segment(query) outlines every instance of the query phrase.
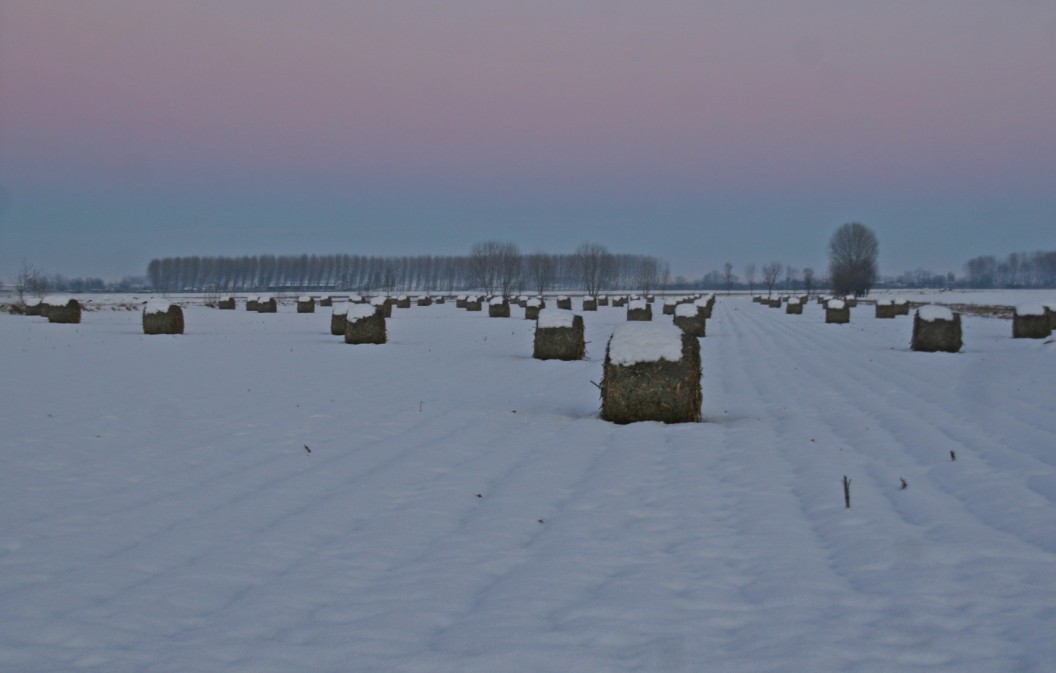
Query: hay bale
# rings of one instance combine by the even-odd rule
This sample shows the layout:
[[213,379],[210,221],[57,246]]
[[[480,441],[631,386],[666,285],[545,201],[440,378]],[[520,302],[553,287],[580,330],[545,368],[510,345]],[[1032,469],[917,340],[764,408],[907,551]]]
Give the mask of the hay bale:
[[1045,306],[1040,305],[1022,305],[1016,306],[1013,315],[1013,338],[1025,338],[1036,339],[1049,337],[1052,333],[1049,316]]
[[911,306],[909,300],[904,298],[897,298],[893,300],[893,302],[896,308],[897,315],[904,315],[908,316]]
[[542,360],[553,359],[568,361],[584,359],[585,353],[585,334],[583,318],[568,311],[557,309],[548,309],[540,312],[537,322],[534,337],[533,358]]
[[600,296],[596,297],[597,306],[610,306],[610,301],[608,296]]
[[662,309],[662,315],[674,315],[676,306],[680,305],[682,303],[681,298],[672,297],[667,299],[663,302]]
[[245,309],[247,311],[257,312],[259,305],[259,298],[256,296],[248,296],[246,300]]
[[703,315],[705,319],[711,319],[715,301],[714,295],[708,295],[708,296],[698,299],[693,302],[699,312]]
[[325,307],[329,308],[333,306],[333,297],[328,296],[321,299],[319,304],[321,307]]
[[178,305],[163,301],[155,300],[146,303],[142,315],[142,322],[144,334],[149,335],[163,334],[170,335],[179,335],[184,333],[184,317],[182,308]]
[[919,308],[914,315],[914,320],[911,345],[912,351],[931,352],[958,352],[963,345],[960,315],[945,307],[932,305],[927,305]]
[[525,313],[524,315],[525,319],[533,320],[537,320],[541,311],[545,308],[545,302],[541,299],[537,298],[527,299],[525,306]]
[[347,314],[351,304],[346,302],[342,302],[332,306],[331,319],[331,326],[330,330],[332,335],[337,336],[345,334],[347,326]]
[[44,305],[42,299],[38,297],[36,298],[24,298],[21,305],[16,307],[15,311],[27,316],[42,316]]
[[570,297],[562,295],[556,298],[556,305],[558,309],[567,310],[572,310],[572,301]]
[[298,298],[296,306],[296,313],[315,313],[315,300],[311,297],[307,296],[303,296]]
[[511,314],[509,302],[501,297],[496,297],[489,301],[488,316],[494,318],[509,318]]
[[879,319],[891,319],[897,317],[899,314],[899,310],[893,300],[877,300],[875,306],[875,317]]
[[775,308],[780,309],[782,306],[782,300],[779,298],[775,298],[768,300],[767,304],[771,308]]
[[467,301],[467,296],[463,295],[456,296],[455,304],[456,308],[465,309]]
[[396,308],[403,309],[409,309],[411,306],[411,300],[409,296],[405,295],[401,295],[396,298],[395,303]]
[[379,296],[373,298],[369,303],[386,318],[391,318],[392,308],[394,303],[390,298]]
[[443,296],[435,296],[437,297],[433,297],[433,303],[438,305],[442,305],[446,303],[446,298]]
[[582,311],[597,311],[598,303],[596,299],[588,297],[585,297],[582,302]]
[[627,304],[627,308],[626,317],[627,321],[652,321],[652,310],[650,305],[643,300],[636,300]]
[[236,310],[236,301],[234,297],[229,296],[218,301],[217,306],[218,310]]
[[416,304],[417,306],[421,307],[432,306],[433,302],[432,298],[428,296],[418,297]]
[[707,317],[701,307],[695,304],[680,304],[676,306],[673,319],[673,323],[677,326],[686,334],[693,337],[702,337],[706,336],[706,329]]
[[346,316],[346,328],[344,334],[344,340],[346,344],[384,344],[387,340],[386,322],[382,313],[373,306],[366,304],[349,304]]
[[601,389],[602,419],[621,424],[643,421],[658,421],[668,423],[699,422],[701,415],[701,369],[699,341],[670,324],[626,324],[617,328],[607,345]]
[[278,313],[277,309],[278,305],[277,300],[273,297],[262,297],[258,299],[257,308],[257,313]]
[[82,307],[78,301],[72,298],[63,296],[50,296],[43,299],[41,303],[41,315],[48,317],[49,323],[72,324],[79,324],[81,320]]
[[1056,332],[1056,303],[1051,305],[1047,305],[1045,306],[1047,314],[1049,321],[1050,329]]
[[803,304],[798,297],[790,297],[785,305],[785,313],[789,315],[801,315],[803,312]]
[[850,320],[850,308],[844,300],[833,299],[827,302],[825,309],[825,323],[830,324],[847,324]]
[[628,302],[627,296],[619,296],[611,299],[611,306],[617,308],[626,307]]
[[480,297],[469,297],[466,301],[465,306],[465,310],[471,312],[477,312],[482,311],[483,305],[483,299]]

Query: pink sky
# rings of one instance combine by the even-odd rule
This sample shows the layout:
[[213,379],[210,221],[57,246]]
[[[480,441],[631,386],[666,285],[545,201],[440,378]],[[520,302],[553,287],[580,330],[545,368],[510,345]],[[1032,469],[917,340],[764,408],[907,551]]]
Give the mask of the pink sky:
[[[32,243],[23,228],[37,201],[54,191],[94,190],[108,195],[108,209],[144,220],[152,193],[175,189],[223,227],[216,192],[227,193],[227,217],[255,190],[338,190],[350,183],[431,198],[518,193],[556,202],[575,194],[663,199],[683,203],[679,221],[692,217],[701,195],[713,190],[771,204],[792,197],[861,198],[883,213],[882,197],[955,199],[962,194],[1043,200],[1056,166],[1056,6],[1049,2],[931,1],[699,2],[364,2],[235,0],[109,1],[4,0],[0,13],[0,180],[14,204],[0,222],[14,243]],[[531,244],[560,250],[602,235],[591,223],[606,218],[582,203],[567,214],[576,238]],[[1047,246],[1032,233],[1023,235],[1023,245]],[[820,221],[826,233],[842,222]],[[135,191],[136,206],[122,204]],[[1044,214],[1056,213],[1051,197]]]

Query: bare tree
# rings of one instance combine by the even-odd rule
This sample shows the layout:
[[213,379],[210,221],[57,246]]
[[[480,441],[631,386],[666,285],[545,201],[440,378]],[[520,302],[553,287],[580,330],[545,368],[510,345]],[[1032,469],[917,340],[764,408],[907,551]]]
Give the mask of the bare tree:
[[815,281],[815,273],[812,267],[807,267],[803,269],[803,280],[804,288],[807,292],[808,296],[813,294]]
[[877,266],[878,244],[875,234],[867,227],[859,223],[849,223],[841,226],[832,236],[829,245],[830,280],[834,294],[852,294],[858,296],[867,295],[877,278]]
[[601,290],[608,286],[615,270],[615,258],[604,245],[595,243],[584,243],[575,252],[576,265],[585,290],[590,297],[596,297]]
[[515,243],[502,243],[497,247],[495,261],[498,289],[503,299],[508,300],[514,288],[520,284],[522,276],[523,258]]
[[48,281],[46,276],[42,272],[31,265],[24,258],[15,281],[15,290],[20,304],[25,304],[25,295],[28,294],[41,298],[46,294],[48,286]]
[[500,243],[496,241],[487,241],[474,244],[471,248],[469,258],[469,270],[471,281],[475,287],[491,294],[496,286],[497,272],[495,261]]
[[773,288],[779,279],[784,267],[781,262],[775,261],[765,265],[762,269],[763,282],[767,287],[767,293],[768,299],[771,297]]
[[785,268],[785,289],[790,292],[794,287],[798,279],[799,271],[790,265]]
[[733,271],[733,264],[727,261],[724,265],[723,270],[723,283],[726,289],[726,293],[730,294],[733,284],[736,282],[737,278]]
[[643,294],[648,294],[655,287],[658,282],[659,274],[659,261],[653,257],[643,257],[639,262],[635,282],[637,289]]
[[756,276],[757,268],[754,263],[750,263],[745,266],[744,272],[746,281],[749,285],[751,295],[754,296],[754,284]]
[[526,257],[525,262],[527,279],[529,284],[540,296],[555,284],[556,277],[556,262],[552,255],[542,252],[536,252]]

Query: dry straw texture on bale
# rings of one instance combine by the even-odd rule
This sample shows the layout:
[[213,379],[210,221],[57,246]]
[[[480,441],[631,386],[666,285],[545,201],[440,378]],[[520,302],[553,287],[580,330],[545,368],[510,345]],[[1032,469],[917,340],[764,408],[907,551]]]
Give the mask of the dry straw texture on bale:
[[488,316],[494,318],[509,318],[511,314],[510,311],[510,305],[508,301],[493,301],[489,303]]
[[15,308],[15,312],[28,316],[42,316],[44,304],[40,298],[25,298],[21,306]]
[[82,307],[77,300],[70,298],[54,298],[44,300],[41,310],[41,315],[45,315],[48,319],[49,323],[78,324],[81,322]]
[[1019,308],[1013,313],[1012,332],[1013,338],[1043,339],[1051,336],[1052,332],[1047,311],[1042,307],[1036,307],[1041,310],[1021,314]]
[[392,299],[385,297],[376,297],[369,303],[386,318],[391,318],[394,301]]
[[956,353],[963,346],[960,313],[952,313],[952,320],[926,320],[922,318],[918,309],[914,317],[911,346],[912,351],[929,352],[945,352]]
[[303,297],[298,299],[296,309],[297,313],[315,313],[315,300],[309,297]]
[[534,336],[533,358],[543,360],[554,359],[568,361],[584,359],[585,353],[585,336],[584,324],[582,316],[574,315],[571,326],[553,327],[541,327],[537,325]]
[[899,309],[892,301],[877,300],[875,307],[875,317],[879,319],[888,319],[897,317],[899,314]]
[[180,335],[184,333],[184,315],[181,307],[175,304],[169,304],[167,307],[149,304],[143,309],[142,320],[144,335]]
[[706,337],[706,326],[707,320],[702,313],[698,312],[694,315],[675,315],[673,319],[674,324],[680,328],[686,334],[692,337]]
[[613,363],[610,358],[611,338],[607,348],[601,390],[603,419],[620,424],[644,421],[658,421],[666,423],[699,422],[701,418],[701,365],[698,339],[682,334],[682,358],[675,362],[664,360],[623,365]]
[[344,335],[346,344],[385,344],[387,339],[386,320],[379,310],[363,306],[369,310],[363,313],[356,310],[350,310],[347,317],[346,328]]

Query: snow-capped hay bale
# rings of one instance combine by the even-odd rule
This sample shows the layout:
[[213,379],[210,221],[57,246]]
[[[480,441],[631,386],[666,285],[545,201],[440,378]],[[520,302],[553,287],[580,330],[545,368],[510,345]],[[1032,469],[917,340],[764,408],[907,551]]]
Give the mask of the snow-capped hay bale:
[[262,297],[258,299],[256,312],[261,313],[278,313],[278,305],[277,300],[273,297]]
[[713,295],[706,297],[694,300],[693,305],[697,307],[697,311],[704,316],[705,320],[711,318],[715,300]]
[[164,301],[155,301],[146,302],[142,315],[142,322],[144,334],[149,335],[161,334],[166,335],[180,335],[184,333],[184,316],[181,306]]
[[48,318],[49,323],[72,324],[79,324],[81,321],[82,308],[80,303],[75,299],[63,296],[52,296],[42,299],[41,314]]
[[346,326],[344,334],[345,344],[385,344],[387,339],[386,324],[384,316],[377,308],[368,304],[349,304],[346,316]]
[[705,314],[697,304],[679,304],[674,309],[673,323],[681,329],[684,333],[694,337],[704,337],[706,334],[706,328],[707,318]]
[[386,318],[391,318],[392,308],[394,301],[387,297],[378,296],[370,299],[370,304]]
[[844,300],[833,299],[826,302],[825,313],[825,323],[830,324],[845,324],[850,322],[850,308]]
[[608,296],[598,296],[596,299],[598,306],[609,306],[610,301]]
[[617,308],[625,307],[628,303],[628,300],[626,296],[620,296],[618,297],[613,297],[611,300],[611,306]]
[[570,297],[562,295],[556,298],[556,305],[558,309],[567,310],[572,310],[572,301]]
[[958,352],[963,345],[960,315],[943,306],[927,305],[919,307],[914,316],[914,320],[911,347],[912,351],[931,352]]
[[433,303],[432,297],[426,296],[417,298],[416,305],[420,307],[431,306]]
[[446,303],[446,297],[442,296],[437,296],[433,297],[433,303],[438,305],[442,305]]
[[676,306],[680,305],[682,303],[680,298],[672,297],[665,299],[662,305],[662,315],[674,315]]
[[585,355],[585,335],[583,318],[569,311],[558,309],[546,309],[539,313],[534,336],[533,358],[542,360],[553,359],[569,361],[582,359]]
[[464,295],[460,295],[456,297],[455,304],[456,308],[465,309],[466,307],[467,297]]
[[332,307],[333,303],[333,298],[328,296],[321,299],[319,303],[320,306],[328,308]]
[[875,306],[875,317],[879,319],[889,319],[897,317],[899,314],[899,310],[893,300],[877,300]]
[[496,297],[489,301],[488,316],[494,318],[509,318],[511,314],[509,302],[501,297]]
[[596,299],[588,297],[585,297],[582,302],[582,311],[597,311],[598,303]]
[[345,334],[347,325],[347,313],[351,305],[345,301],[332,306],[331,317],[331,334],[334,336],[340,336]]
[[684,333],[672,324],[651,324],[625,324],[618,327],[607,345],[601,389],[602,419],[621,424],[643,421],[659,421],[667,423],[699,422],[701,417],[701,365],[698,340]]
[[235,298],[230,296],[225,298],[221,299],[217,302],[217,309],[222,310],[236,310],[236,302]]
[[409,309],[411,306],[411,300],[409,296],[401,295],[396,298],[395,304],[396,308],[403,309]]
[[256,296],[248,296],[246,300],[245,307],[246,312],[257,312],[259,305],[259,298]]
[[790,297],[785,305],[785,313],[791,315],[801,315],[803,312],[803,304],[798,297]]
[[465,310],[469,312],[478,312],[483,310],[483,299],[480,297],[470,297],[466,299]]
[[1047,311],[1044,305],[1017,305],[1013,314],[1013,338],[1024,338],[1037,339],[1050,337],[1052,332]]
[[650,305],[643,300],[634,300],[627,304],[627,308],[626,317],[627,321],[652,321],[652,310]]
[[298,297],[296,308],[296,313],[315,313],[315,301],[312,297],[306,296]]
[[525,303],[525,313],[524,315],[525,319],[533,320],[537,320],[541,311],[546,307],[544,301],[538,298],[530,298]]

